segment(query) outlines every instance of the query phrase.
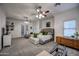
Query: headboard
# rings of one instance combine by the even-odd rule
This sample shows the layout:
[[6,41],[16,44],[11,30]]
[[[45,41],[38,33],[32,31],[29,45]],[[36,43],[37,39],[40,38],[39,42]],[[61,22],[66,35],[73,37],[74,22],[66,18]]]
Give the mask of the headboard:
[[51,33],[53,42],[54,40],[55,32],[54,28],[44,28],[40,31],[42,32],[46,32]]
[[41,31],[46,32],[50,32],[54,33],[54,28],[44,28],[40,31],[43,32]]

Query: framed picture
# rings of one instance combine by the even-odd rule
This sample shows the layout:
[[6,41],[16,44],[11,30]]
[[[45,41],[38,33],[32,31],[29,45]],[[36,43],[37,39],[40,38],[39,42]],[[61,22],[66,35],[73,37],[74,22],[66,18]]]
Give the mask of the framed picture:
[[46,27],[50,27],[50,22],[47,22],[46,25]]

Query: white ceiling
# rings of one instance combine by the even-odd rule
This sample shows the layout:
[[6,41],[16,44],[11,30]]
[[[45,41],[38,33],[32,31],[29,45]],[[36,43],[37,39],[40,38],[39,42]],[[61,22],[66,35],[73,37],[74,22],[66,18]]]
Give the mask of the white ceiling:
[[74,3],[60,3],[62,4],[56,7],[53,5],[56,3],[3,3],[5,4],[1,4],[1,6],[5,12],[7,17],[11,17],[22,20],[25,20],[24,17],[27,17],[32,20],[35,19],[35,15],[37,14],[36,9],[38,6],[42,6],[42,10],[44,11],[49,10],[50,11],[49,15],[53,15],[55,13],[61,12],[72,8],[78,6],[78,4]]

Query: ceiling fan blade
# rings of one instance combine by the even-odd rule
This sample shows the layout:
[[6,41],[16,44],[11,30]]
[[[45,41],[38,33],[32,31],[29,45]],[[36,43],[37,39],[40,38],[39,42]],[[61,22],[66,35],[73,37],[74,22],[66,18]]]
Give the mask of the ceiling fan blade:
[[39,6],[37,7],[40,9],[43,7]]
[[48,16],[46,15],[50,12],[49,11],[48,9],[47,11],[43,12],[43,14],[46,18]]
[[46,11],[45,12],[45,13],[49,13],[49,10],[48,10]]
[[43,13],[44,17],[48,17],[46,16],[48,15],[44,14]]
[[60,3],[55,3],[55,7],[56,7],[62,4]]

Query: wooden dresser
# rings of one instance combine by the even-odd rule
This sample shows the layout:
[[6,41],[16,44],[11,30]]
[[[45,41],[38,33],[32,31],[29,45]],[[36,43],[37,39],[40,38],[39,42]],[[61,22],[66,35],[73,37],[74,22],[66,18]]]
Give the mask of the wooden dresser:
[[66,37],[57,36],[56,38],[56,42],[59,44],[60,44],[74,48],[79,49],[79,39],[72,38]]

